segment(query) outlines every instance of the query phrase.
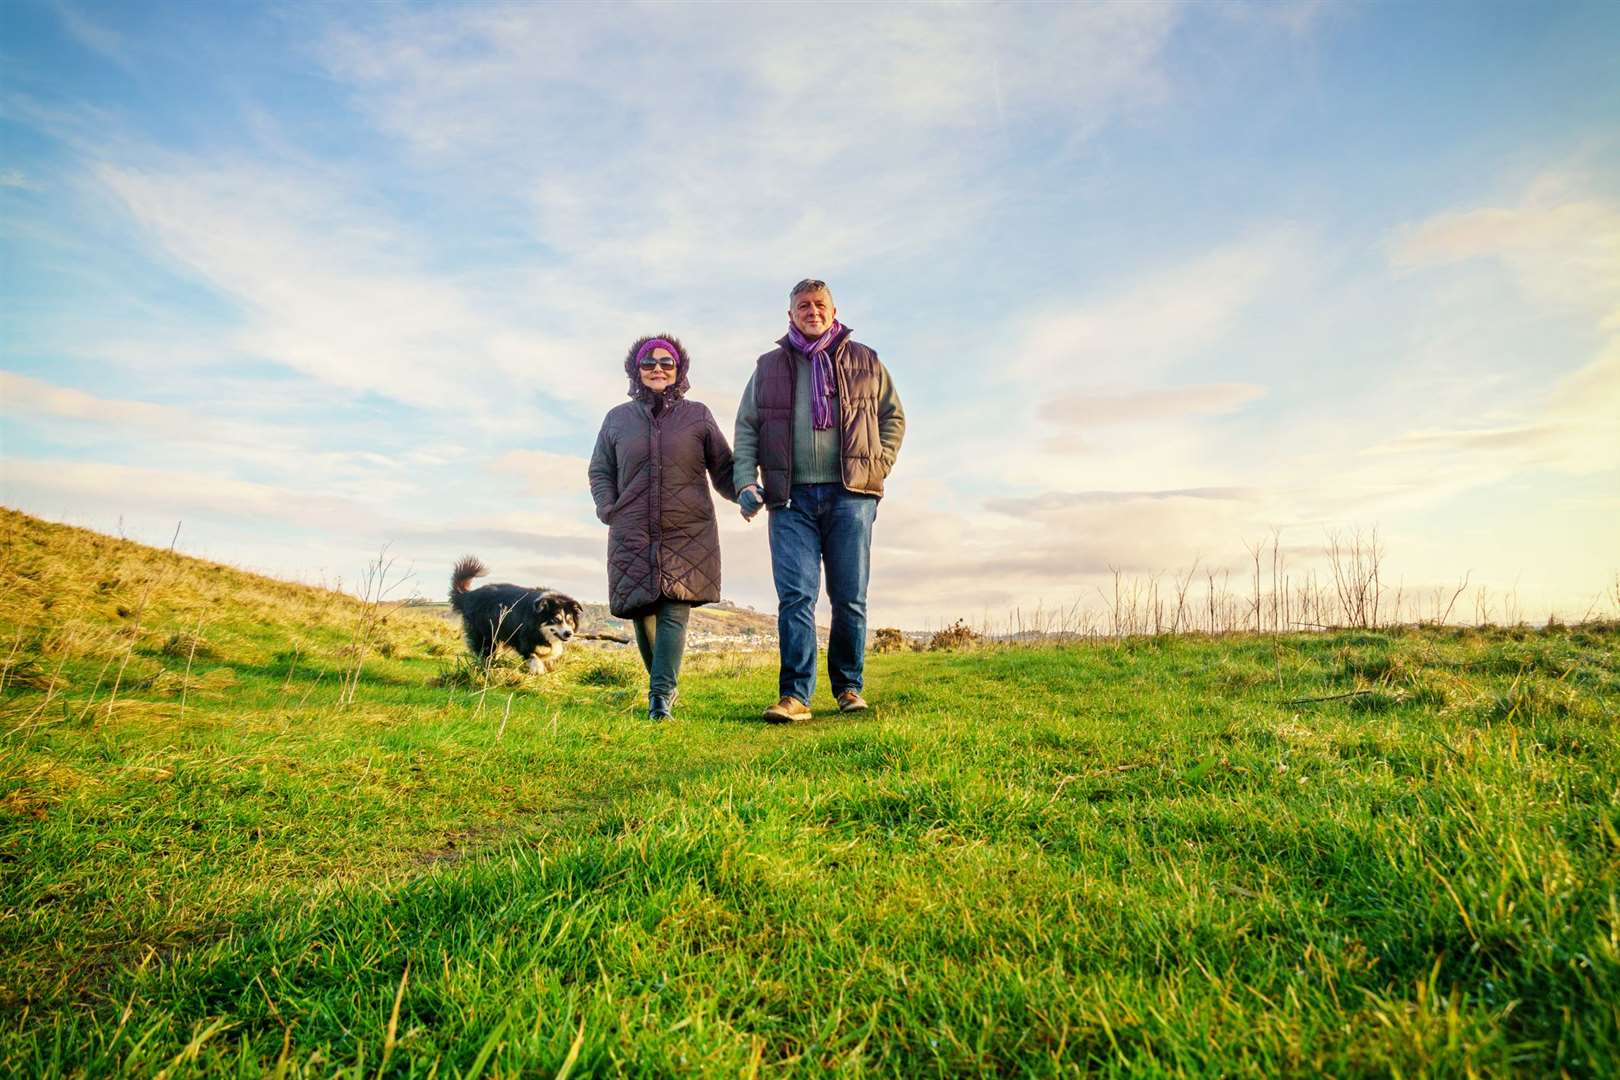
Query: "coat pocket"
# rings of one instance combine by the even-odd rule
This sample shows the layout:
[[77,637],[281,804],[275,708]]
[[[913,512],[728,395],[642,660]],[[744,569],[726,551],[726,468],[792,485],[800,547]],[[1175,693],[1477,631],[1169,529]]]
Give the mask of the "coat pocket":
[[601,521],[607,524],[611,524],[622,509],[637,498],[639,493],[636,489],[637,485],[633,484],[630,487],[620,493],[615,500],[604,509],[599,509],[597,515]]

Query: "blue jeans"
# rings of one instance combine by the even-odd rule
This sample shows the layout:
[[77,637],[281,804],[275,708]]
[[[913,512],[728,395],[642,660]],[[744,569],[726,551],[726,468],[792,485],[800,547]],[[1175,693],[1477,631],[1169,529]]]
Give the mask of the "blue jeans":
[[870,566],[870,542],[879,499],[875,496],[851,493],[838,483],[793,485],[788,506],[769,510],[769,536],[774,581],[779,601],[780,693],[809,703],[814,690],[817,646],[814,618],[823,566],[832,612],[827,669],[833,694],[862,689],[867,618],[866,597]]

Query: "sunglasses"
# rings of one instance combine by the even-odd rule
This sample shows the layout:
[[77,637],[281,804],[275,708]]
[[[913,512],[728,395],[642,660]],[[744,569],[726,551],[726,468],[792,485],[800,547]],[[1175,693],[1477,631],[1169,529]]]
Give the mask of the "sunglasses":
[[655,358],[650,356],[640,359],[639,364],[640,368],[644,371],[660,368],[673,371],[677,366],[677,360],[673,358]]

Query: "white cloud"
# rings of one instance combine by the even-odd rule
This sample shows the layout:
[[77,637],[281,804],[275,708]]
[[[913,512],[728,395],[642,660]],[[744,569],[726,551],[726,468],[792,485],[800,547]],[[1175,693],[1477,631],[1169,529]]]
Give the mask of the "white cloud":
[[238,302],[249,315],[236,346],[348,390],[374,392],[409,402],[426,404],[451,400],[457,389],[440,335],[473,322],[464,300],[454,290],[390,269],[412,257],[405,237],[390,237],[355,214],[354,204],[336,199],[309,181],[269,175],[245,165],[229,169],[182,165],[170,171],[107,166],[98,171],[100,178],[175,257]]
[[1529,296],[1549,308],[1595,311],[1604,330],[1620,334],[1620,205],[1581,194],[1577,178],[1550,173],[1534,182],[1517,207],[1485,207],[1439,215],[1398,233],[1391,246],[1391,260],[1397,268],[1408,270],[1475,259],[1491,259],[1506,267]]
[[[972,618],[978,606],[1051,604],[1095,590],[1108,566],[1142,575],[1188,567],[1195,558],[1235,572],[1245,543],[1280,527],[1297,544],[1295,571],[1307,572],[1323,532],[1348,522],[1385,522],[1387,537],[1434,506],[1537,472],[1597,478],[1620,470],[1620,290],[1619,207],[1543,182],[1518,206],[1465,209],[1400,230],[1391,250],[1399,285],[1433,296],[1462,274],[1506,270],[1520,293],[1519,319],[1537,314],[1587,327],[1600,344],[1594,356],[1537,354],[1507,358],[1513,379],[1474,377],[1470,413],[1433,399],[1405,400],[1407,388],[1373,369],[1367,385],[1386,388],[1380,410],[1362,416],[1359,403],[1313,398],[1296,418],[1291,399],[1276,402],[1285,417],[1239,433],[1240,444],[1220,447],[1200,438],[1198,422],[1255,401],[1260,388],[1246,382],[1143,388],[1197,356],[1223,356],[1223,339],[1243,332],[1270,286],[1299,271],[1299,247],[1289,239],[1243,244],[1124,285],[1111,296],[1039,318],[1015,353],[1022,365],[1005,382],[1016,394],[982,398],[941,419],[903,457],[884,510],[873,582],[875,607],[938,615],[947,601]],[[1411,581],[1435,581],[1482,563],[1502,572],[1499,556],[1457,545],[1432,544],[1422,529],[1404,538],[1418,558],[1393,557]],[[1443,377],[1468,381],[1471,356],[1446,354],[1474,339],[1448,332],[1449,306],[1432,314],[1419,303],[1417,326]],[[1541,576],[1545,603],[1568,603],[1603,557],[1594,549]],[[1063,389],[1077,369],[1105,371],[1110,387]],[[1389,427],[1389,417],[1427,413],[1443,422]],[[1028,394],[1032,373],[1055,372],[1042,395]],[[1404,358],[1391,356],[1390,374],[1400,376]],[[1339,343],[1323,341],[1325,364]],[[931,474],[917,491],[914,469]]]
[[1099,589],[1116,570],[1134,580],[1194,566],[1236,570],[1244,538],[1266,534],[1255,493],[1240,491],[1162,491],[1054,492],[1034,497],[952,505],[935,493],[912,494],[909,481],[884,503],[875,535],[871,606],[886,620],[915,626],[940,617],[1002,620],[1013,607],[1077,608],[1081,612],[1100,609]]
[[1389,467],[1377,465],[1360,473],[1362,483],[1391,484],[1431,495],[1499,480],[1521,472],[1542,469],[1580,475],[1620,470],[1620,343],[1618,339],[1597,359],[1553,384],[1538,403],[1519,408],[1516,423],[1483,426],[1418,429],[1372,445],[1365,452],[1377,459],[1393,459]]
[[1255,235],[1164,269],[1104,296],[1022,317],[1014,325],[1027,326],[1007,374],[1023,378],[1055,371],[1078,371],[1093,379],[1117,378],[1138,381],[1165,365],[1216,345],[1283,274],[1299,272],[1303,259],[1303,235],[1288,227]]
[[[468,9],[394,13],[384,22],[337,32],[324,48],[334,71],[363,89],[362,102],[382,126],[429,153],[473,151],[500,164],[555,161],[565,140],[589,143],[616,138],[630,125],[638,141],[676,152],[684,164],[710,159],[710,168],[726,168],[721,137],[736,134],[763,141],[762,157],[792,154],[802,165],[836,161],[851,145],[909,146],[939,130],[972,129],[1019,118],[1064,117],[1095,125],[1120,108],[1164,95],[1157,57],[1179,15],[1171,5],[1068,6],[1041,10],[971,6],[920,8],[877,6],[838,13],[840,78],[821,78],[815,65],[783,62],[782,48],[803,20],[783,9],[645,6],[560,11],[507,2]],[[638,155],[634,141],[616,157],[627,169],[683,185],[688,177]],[[654,48],[627,47],[627,32]]]
[[0,188],[35,191],[42,190],[41,186],[29,178],[22,170],[14,168],[0,169]]
[[57,0],[54,6],[57,14],[71,37],[91,51],[124,67],[130,66],[128,45],[123,36],[96,19],[80,11],[76,6]]
[[[796,268],[812,266],[827,274],[889,254],[927,250],[985,214],[995,190],[973,178],[983,143],[1007,124],[1057,124],[1075,138],[1165,92],[1157,61],[1178,11],[1169,5],[1007,7],[851,8],[838,12],[838,78],[823,78],[815,65],[783,61],[782,42],[796,33],[799,16],[766,6],[562,9],[508,4],[394,15],[381,25],[335,34],[324,49],[335,73],[355,84],[359,106],[436,166],[465,170],[473,184],[526,185],[532,194],[535,229],[548,248],[604,287],[676,288],[695,280],[715,289],[768,272],[789,280]],[[652,50],[624,47],[630,27]],[[680,62],[648,64],[650,55]]]
[[0,371],[0,412],[24,422],[48,426],[56,440],[77,442],[120,441],[148,452],[162,447],[215,461],[249,462],[294,473],[305,472],[318,463],[329,470],[346,456],[318,451],[307,432],[258,420],[208,414],[201,405],[176,406],[105,397],[12,372]]
[[1013,344],[988,356],[967,375],[981,381],[962,386],[954,405],[915,425],[902,460],[906,467],[948,476],[973,489],[1059,490],[1074,486],[1150,490],[1229,486],[1238,482],[1225,454],[1212,452],[1210,433],[1196,420],[1230,413],[1266,393],[1259,385],[1237,381],[1153,387],[1170,373],[1192,366],[1218,373],[1231,336],[1242,329],[1246,316],[1273,301],[1273,289],[1286,279],[1295,283],[1308,276],[1303,232],[1290,227],[1265,228],[1230,244],[1119,282],[1109,292],[1008,314],[993,337]]
[[125,508],[150,513],[183,514],[201,512],[264,522],[273,521],[313,528],[356,527],[374,521],[377,508],[332,495],[323,486],[300,489],[240,480],[223,473],[157,469],[106,463],[9,457],[0,480],[6,503],[23,507],[71,505],[99,513]]
[[[208,356],[223,356],[225,363],[274,363],[350,394],[374,394],[432,413],[461,415],[472,428],[508,435],[563,433],[565,410],[603,411],[623,398],[622,349],[646,327],[667,325],[669,315],[650,313],[643,292],[613,296],[563,267],[529,264],[473,283],[430,269],[435,241],[365,203],[354,178],[256,167],[244,161],[225,166],[171,158],[153,166],[101,166],[97,177],[177,260],[235,302],[241,312],[240,327],[210,351],[185,342],[180,353],[204,364]],[[755,334],[706,320],[707,330],[686,337],[704,366],[694,377],[711,387],[740,387],[757,346]],[[108,338],[77,350],[130,365],[136,355],[162,360],[165,345]]]
[[1280,27],[1296,37],[1302,37],[1310,33],[1331,13],[1345,9],[1345,5],[1327,0],[1280,0],[1270,3],[1227,3],[1213,6],[1225,18],[1244,23],[1269,23]]
[[1219,415],[1234,412],[1265,394],[1264,387],[1243,383],[1217,383],[1117,392],[1084,392],[1064,394],[1040,403],[1036,415],[1061,426],[1079,426],[1089,428],[1178,420],[1193,416]]
[[104,397],[11,372],[0,371],[0,413],[13,418],[18,428],[46,434],[52,445],[81,448],[114,445],[123,447],[127,456],[120,464],[152,467],[165,476],[175,462],[206,462],[215,470],[247,471],[269,480],[283,479],[292,483],[319,481],[325,494],[371,504],[384,499],[408,500],[420,494],[416,469],[441,465],[466,458],[466,449],[451,443],[430,442],[382,452],[374,449],[339,450],[321,445],[328,434],[316,424],[282,425],[269,421],[271,392],[262,386],[213,388],[234,405],[230,412],[201,401],[183,407]]
[[589,458],[535,450],[516,450],[506,452],[492,462],[491,466],[496,472],[517,477],[528,493],[544,498],[566,497],[573,498],[588,497],[587,475],[589,464]]
[[42,415],[106,425],[121,430],[137,429],[144,432],[169,431],[190,426],[193,419],[185,410],[149,403],[108,399],[7,371],[0,371],[0,410],[17,415]]
[[[1549,173],[1534,183],[1517,206],[1479,208],[1443,214],[1400,231],[1390,249],[1395,268],[1408,272],[1481,260],[1507,270],[1532,305],[1591,320],[1599,343],[1597,354],[1569,371],[1570,355],[1519,357],[1518,370],[1539,378],[1540,387],[1498,403],[1485,423],[1413,430],[1371,446],[1368,452],[1388,460],[1404,482],[1432,487],[1437,474],[1465,487],[1537,468],[1586,475],[1620,468],[1620,205],[1584,195],[1572,177]],[[1373,475],[1387,476],[1381,465]]]

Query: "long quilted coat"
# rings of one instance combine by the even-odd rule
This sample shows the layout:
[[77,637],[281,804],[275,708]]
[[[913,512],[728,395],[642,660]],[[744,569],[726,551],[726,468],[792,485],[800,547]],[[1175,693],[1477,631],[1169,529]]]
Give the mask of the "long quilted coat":
[[735,500],[732,451],[706,405],[685,399],[690,361],[685,349],[669,335],[659,335],[676,346],[678,363],[675,384],[658,395],[641,385],[634,355],[646,337],[632,345],[625,362],[632,400],[613,408],[604,419],[588,470],[597,517],[610,526],[607,558],[610,609],[615,616],[630,617],[663,598],[701,604],[721,599],[721,560],[715,514],[707,480],[728,500]]

